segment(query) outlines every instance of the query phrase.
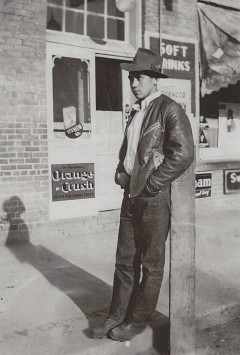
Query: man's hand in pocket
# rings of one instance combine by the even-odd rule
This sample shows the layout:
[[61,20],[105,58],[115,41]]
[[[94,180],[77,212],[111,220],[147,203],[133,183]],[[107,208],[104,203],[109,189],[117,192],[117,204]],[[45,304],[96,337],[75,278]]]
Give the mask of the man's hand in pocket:
[[120,185],[123,189],[124,188],[128,185],[130,178],[130,177],[127,173],[123,172],[119,173],[117,173],[116,178],[116,183]]

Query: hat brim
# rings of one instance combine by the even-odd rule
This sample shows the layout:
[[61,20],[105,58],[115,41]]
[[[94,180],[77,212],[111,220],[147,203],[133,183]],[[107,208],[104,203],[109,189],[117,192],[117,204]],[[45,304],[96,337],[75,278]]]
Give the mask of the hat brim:
[[158,71],[157,71],[146,69],[146,67],[138,66],[137,64],[129,63],[121,63],[120,65],[121,69],[131,72],[143,71],[151,73],[155,76],[159,78],[169,78],[169,76]]

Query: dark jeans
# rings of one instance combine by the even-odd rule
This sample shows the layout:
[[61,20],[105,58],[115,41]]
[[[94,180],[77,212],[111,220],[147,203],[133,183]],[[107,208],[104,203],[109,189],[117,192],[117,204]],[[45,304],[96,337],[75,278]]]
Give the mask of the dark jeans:
[[133,324],[146,325],[151,319],[153,313],[156,308],[164,271],[165,253],[165,242],[168,234],[170,223],[170,187],[168,189],[161,191],[154,197],[143,195],[138,196],[130,199],[127,193],[124,194],[120,217],[120,223],[117,248],[112,301],[110,309],[110,316]]

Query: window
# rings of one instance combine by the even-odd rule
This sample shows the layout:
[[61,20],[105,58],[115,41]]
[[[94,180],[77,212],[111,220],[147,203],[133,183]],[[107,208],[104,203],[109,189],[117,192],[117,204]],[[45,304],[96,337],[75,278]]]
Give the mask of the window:
[[125,39],[125,15],[116,8],[115,0],[48,0],[47,11],[47,29],[55,31],[66,32],[78,34],[91,37],[91,38],[105,40],[110,39],[124,41]]
[[78,138],[82,135],[83,138],[87,138],[90,134],[91,130],[89,83],[89,61],[75,58],[63,57],[57,55],[53,55],[52,58],[53,63],[52,72],[53,98],[53,119],[54,123],[53,127],[54,133],[56,138]]
[[230,85],[226,88],[222,88],[217,92],[213,92],[200,98],[200,115],[199,148],[206,148],[224,147],[226,148],[239,145],[240,131],[239,123],[240,111],[239,92],[240,94],[240,81],[234,85]]
[[97,56],[96,61],[96,109],[102,111],[122,111],[122,77],[120,65],[120,62],[124,62],[119,60],[104,58],[98,58]]

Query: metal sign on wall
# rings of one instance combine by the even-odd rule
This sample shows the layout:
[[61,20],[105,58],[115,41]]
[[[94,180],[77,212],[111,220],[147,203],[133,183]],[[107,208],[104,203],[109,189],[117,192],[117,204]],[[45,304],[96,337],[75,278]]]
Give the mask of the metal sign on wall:
[[52,182],[52,201],[60,201],[78,199],[87,199],[95,197],[95,184],[94,167],[94,163],[84,163],[80,164],[55,164],[51,166]]
[[237,169],[233,170],[224,170],[224,192],[225,194],[232,193],[239,193],[240,191],[240,169]]
[[195,177],[195,197],[198,198],[202,198],[211,197],[212,179],[212,173],[197,173]]
[[[163,37],[161,43],[161,55],[163,59],[162,64],[163,72],[171,78],[174,79],[183,79],[191,81],[191,100],[192,112],[195,116],[196,112],[195,97],[195,78],[196,74],[195,61],[195,44],[184,41],[173,40],[167,39]],[[149,45],[150,49],[159,53],[160,50],[159,45],[160,47],[159,38],[150,35],[149,41]],[[173,97],[172,98],[177,101],[177,98]]]

